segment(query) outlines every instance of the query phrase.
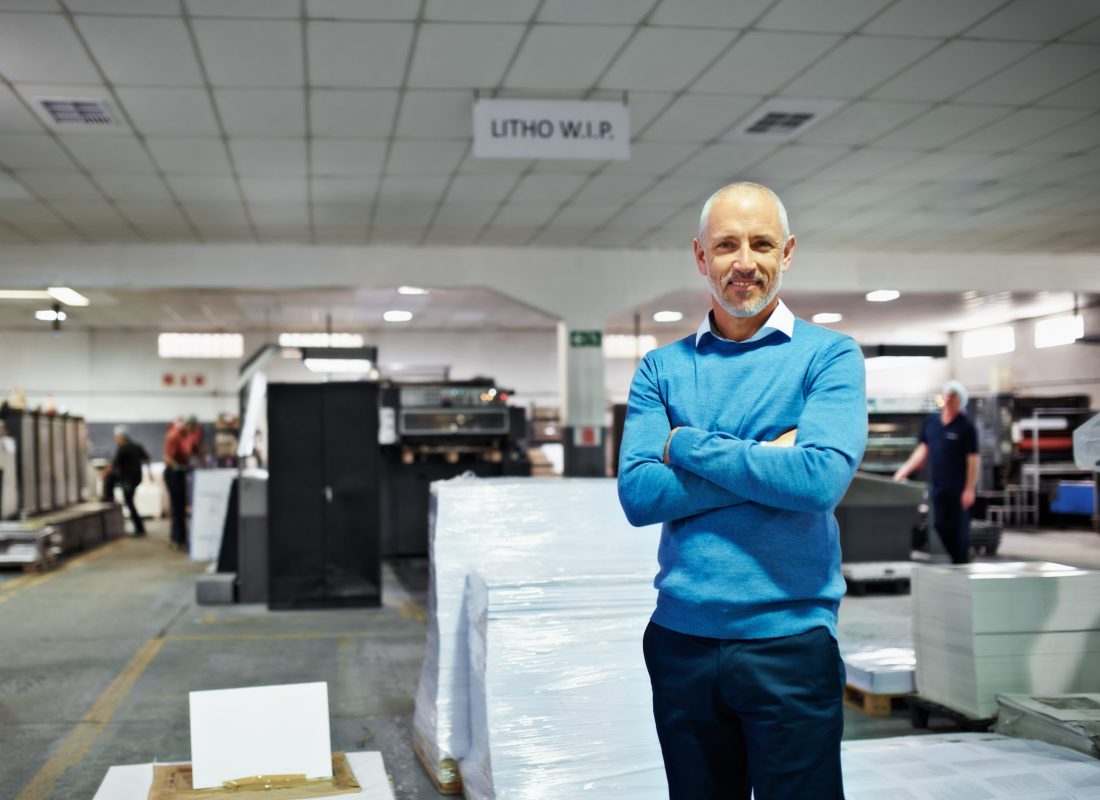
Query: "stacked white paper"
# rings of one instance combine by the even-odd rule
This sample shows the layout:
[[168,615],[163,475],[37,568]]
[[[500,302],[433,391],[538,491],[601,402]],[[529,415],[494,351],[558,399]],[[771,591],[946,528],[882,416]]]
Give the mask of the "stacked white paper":
[[[621,511],[614,479],[503,478],[499,479],[461,479],[432,483],[427,644],[416,700],[414,739],[429,764],[440,766],[444,760],[465,756],[469,741],[468,692],[469,674],[463,596],[467,574],[475,570],[487,576],[500,575],[516,581],[599,574],[656,574],[660,527],[632,528]],[[648,703],[648,689],[640,702]]]
[[842,759],[846,800],[1000,800],[1004,798],[1026,798],[1030,800],[1082,800],[1100,798],[1100,763],[1074,751],[1042,742],[1010,738],[993,734],[950,734],[842,742]]
[[1100,694],[1074,694],[1052,696],[998,695],[998,717],[995,730],[1006,735],[1035,739],[1070,748],[1093,757],[1100,757]]
[[990,717],[997,710],[997,693],[1042,694],[1100,691],[1100,612],[1096,603],[1100,593],[1100,573],[1048,563],[983,563],[963,565],[921,565],[913,572],[914,629],[917,661],[916,678],[919,695],[974,717]]
[[846,683],[872,694],[904,694],[914,691],[915,655],[913,647],[868,645],[856,650],[847,651],[842,654],[846,672]]
[[604,800],[663,800],[669,795],[652,715],[649,680],[642,653],[642,638],[657,596],[649,573],[632,576],[596,576],[520,582],[470,575],[466,588],[469,623],[471,746],[460,765],[467,800],[515,800],[538,797],[595,797]]

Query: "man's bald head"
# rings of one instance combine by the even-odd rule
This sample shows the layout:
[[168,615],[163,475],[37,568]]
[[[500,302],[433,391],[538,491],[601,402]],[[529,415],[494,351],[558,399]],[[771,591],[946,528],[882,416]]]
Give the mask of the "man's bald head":
[[716,202],[729,195],[744,192],[759,192],[765,194],[774,202],[779,219],[784,242],[790,237],[790,230],[787,213],[784,205],[778,195],[772,190],[765,186],[752,182],[736,182],[727,185],[714,192],[703,205],[699,221],[699,239],[703,239],[706,233],[711,210]]

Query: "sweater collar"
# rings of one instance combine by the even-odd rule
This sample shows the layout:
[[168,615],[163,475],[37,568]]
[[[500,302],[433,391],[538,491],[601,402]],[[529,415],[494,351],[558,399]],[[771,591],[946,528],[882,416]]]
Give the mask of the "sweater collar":
[[[780,299],[776,307],[760,329],[749,339],[736,343],[745,344],[757,341],[777,331],[784,334],[788,339],[793,338],[795,316]],[[712,321],[712,312],[708,311],[696,332],[695,342],[697,348],[703,336],[708,333],[720,341],[732,341],[721,336],[714,327]]]

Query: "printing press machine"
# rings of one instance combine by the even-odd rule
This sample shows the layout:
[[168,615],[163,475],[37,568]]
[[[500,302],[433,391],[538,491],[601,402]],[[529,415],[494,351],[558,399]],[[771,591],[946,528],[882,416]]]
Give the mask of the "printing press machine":
[[892,479],[858,471],[835,512],[839,527],[842,558],[842,573],[851,586],[875,582],[890,582],[909,581],[912,569],[913,528],[918,523],[925,487],[924,483],[912,481],[896,482]]
[[531,476],[531,465],[526,452],[528,435],[525,409],[506,405],[510,391],[498,388],[492,379],[479,378],[465,381],[391,382],[383,385],[381,399],[380,441],[383,455],[382,530],[382,556],[426,556],[428,549],[429,486],[432,481],[449,479],[469,472],[481,477],[508,476]]

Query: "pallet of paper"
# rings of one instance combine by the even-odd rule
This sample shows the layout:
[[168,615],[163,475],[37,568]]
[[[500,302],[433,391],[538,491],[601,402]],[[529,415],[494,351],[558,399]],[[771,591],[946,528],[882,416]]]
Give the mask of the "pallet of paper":
[[1100,691],[1100,620],[1095,601],[1100,595],[1100,572],[1041,562],[919,566],[913,573],[914,636],[917,661],[917,691],[922,696],[975,717],[990,717],[997,711],[997,693],[1032,694]]
[[[632,528],[622,513],[614,479],[505,478],[495,479],[457,478],[432,484],[429,551],[430,563],[426,652],[416,698],[414,740],[429,771],[466,754],[469,743],[467,633],[463,609],[463,596],[467,573],[476,570],[488,575],[502,575],[516,580],[601,574],[655,574],[660,527]],[[446,783],[447,776],[436,774],[437,783]]]
[[469,629],[471,744],[460,766],[466,800],[524,800],[537,797],[591,797],[606,800],[662,800],[669,795],[651,709],[649,680],[642,654],[642,638],[657,596],[650,575],[562,577],[543,581],[515,581],[505,578],[486,578],[475,573],[468,576],[466,600]]

